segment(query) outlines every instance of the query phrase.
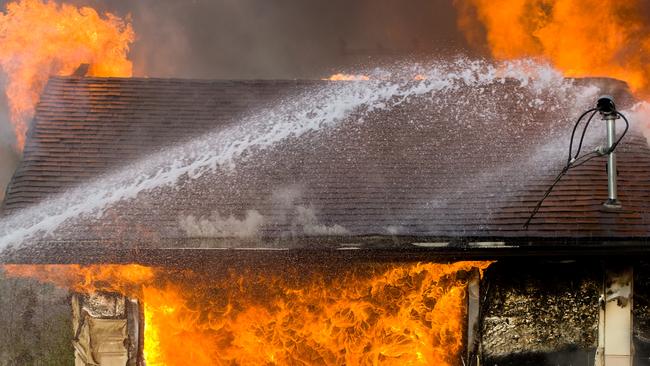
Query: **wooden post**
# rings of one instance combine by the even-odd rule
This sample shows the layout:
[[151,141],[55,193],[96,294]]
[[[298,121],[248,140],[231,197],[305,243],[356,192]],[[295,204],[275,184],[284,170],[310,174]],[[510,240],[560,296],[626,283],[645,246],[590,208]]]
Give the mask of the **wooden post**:
[[139,303],[117,294],[101,293],[93,293],[91,294],[73,294],[72,301],[75,361],[75,366],[136,366],[143,365],[140,356],[142,351],[140,339],[142,334],[142,322]]
[[478,270],[474,270],[468,283],[467,294],[467,351],[468,365],[478,365],[478,358],[479,336],[480,332],[479,328],[480,320],[480,274]]
[[600,300],[600,307],[598,347],[595,366],[632,366],[633,362],[632,318],[633,270],[632,266],[614,267],[606,268],[603,291]]

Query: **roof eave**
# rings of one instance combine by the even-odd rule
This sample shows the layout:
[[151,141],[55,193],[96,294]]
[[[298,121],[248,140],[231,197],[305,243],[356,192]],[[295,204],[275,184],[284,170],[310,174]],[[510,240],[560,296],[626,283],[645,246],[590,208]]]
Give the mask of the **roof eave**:
[[77,242],[45,242],[0,253],[0,263],[11,264],[119,264],[134,263],[157,266],[209,266],[233,264],[242,262],[293,265],[305,263],[323,263],[327,264],[361,262],[407,262],[430,261],[445,262],[463,260],[496,260],[512,258],[526,258],[641,257],[650,256],[650,239],[641,237],[617,238],[586,238],[564,237],[547,238],[535,237],[506,238],[502,237],[465,237],[461,238],[441,237],[416,237],[373,236],[361,237],[320,238],[316,237],[293,239],[289,242],[271,242],[253,247],[230,246],[212,247],[178,247],[174,246],[153,248],[141,245],[114,247]]

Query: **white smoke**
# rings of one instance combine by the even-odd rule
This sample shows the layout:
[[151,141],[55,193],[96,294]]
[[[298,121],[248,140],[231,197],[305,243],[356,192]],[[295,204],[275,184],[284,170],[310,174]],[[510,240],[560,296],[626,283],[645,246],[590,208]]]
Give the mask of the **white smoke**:
[[312,204],[302,203],[303,189],[298,186],[286,186],[274,190],[270,197],[270,201],[273,208],[272,212],[265,216],[257,210],[253,209],[248,210],[243,218],[238,218],[233,215],[223,216],[217,211],[206,217],[197,217],[193,215],[182,216],[179,220],[179,225],[188,238],[254,238],[259,236],[265,225],[275,223],[286,228],[292,237],[311,236],[340,236],[350,234],[346,228],[337,224],[323,224],[318,217],[318,211]]
[[636,104],[628,110],[623,112],[629,120],[631,125],[630,128],[634,128],[640,130],[650,145],[650,102],[644,101]]
[[394,225],[390,225],[384,228],[389,235],[398,235],[402,232],[402,228],[399,226]]
[[182,217],[179,221],[180,226],[185,232],[188,237],[211,238],[249,238],[257,236],[259,230],[264,223],[265,219],[257,210],[248,210],[244,218],[239,219],[231,215],[223,218],[217,210],[208,217],[201,217],[197,218],[192,215]]
[[300,200],[303,195],[303,187],[294,185],[292,186],[286,186],[279,188],[275,189],[272,194],[270,199],[272,204],[279,212],[279,214],[286,214],[295,206],[297,201]]
[[295,210],[296,216],[294,223],[301,228],[303,233],[308,236],[340,236],[348,234],[348,230],[339,224],[329,225],[322,224],[318,219],[315,212],[314,207],[296,206]]
[[[206,217],[197,217],[193,215],[184,216],[179,219],[179,226],[185,233],[187,237],[194,238],[253,238],[258,236],[263,226],[269,219],[256,210],[248,210],[243,218],[238,218],[233,215],[225,217],[217,211]],[[286,223],[291,229],[292,236],[339,236],[346,235],[350,232],[343,226],[336,224],[330,225],[324,224],[318,219],[317,211],[312,205],[306,206],[300,205],[296,206],[289,206],[282,210],[279,220]]]
[[276,219],[280,224],[285,224],[290,227],[293,236],[338,236],[350,234],[348,230],[342,226],[337,224],[328,225],[324,224],[318,219],[317,210],[312,204],[306,204],[301,202],[303,194],[303,187],[295,186],[287,186],[275,190],[270,198],[275,209]]

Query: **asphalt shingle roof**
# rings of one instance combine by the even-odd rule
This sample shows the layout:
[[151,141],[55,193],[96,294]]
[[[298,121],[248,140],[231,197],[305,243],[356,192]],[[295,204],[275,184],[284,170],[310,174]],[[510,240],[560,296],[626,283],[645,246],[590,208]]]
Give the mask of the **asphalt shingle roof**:
[[[619,191],[624,211],[608,212],[601,208],[607,194],[605,160],[601,157],[569,173],[547,200],[527,231],[522,226],[535,204],[563,164],[568,136],[567,132],[581,107],[572,102],[553,111],[530,104],[526,88],[506,82],[489,86],[467,97],[460,91],[414,97],[388,109],[355,112],[334,127],[293,140],[239,163],[234,173],[214,172],[195,179],[183,178],[177,188],[162,188],[141,194],[132,202],[119,203],[106,211],[101,218],[76,222],[47,240],[62,243],[110,243],[117,246],[174,247],[254,246],[263,241],[265,246],[306,245],[303,238],[342,238],[340,242],[350,242],[351,238],[410,238],[410,242],[469,238],[491,240],[572,240],[591,239],[644,241],[650,232],[650,149],[640,132],[631,131],[619,148]],[[278,101],[295,99],[310,88],[330,85],[321,81],[201,81],[185,80],[52,77],[37,108],[22,160],[7,191],[3,215],[8,216],[151,154],[209,132],[235,126],[249,111],[270,108]],[[489,106],[481,106],[488,94],[507,94]],[[623,104],[629,99],[616,83],[615,88]],[[481,120],[483,107],[491,111]],[[605,132],[600,125],[596,133]]]

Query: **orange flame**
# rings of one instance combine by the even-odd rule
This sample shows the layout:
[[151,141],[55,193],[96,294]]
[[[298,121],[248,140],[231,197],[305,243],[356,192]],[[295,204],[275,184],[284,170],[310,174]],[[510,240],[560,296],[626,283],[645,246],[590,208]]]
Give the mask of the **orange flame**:
[[487,45],[492,55],[499,60],[528,57],[540,57],[549,61],[569,77],[611,77],[626,81],[634,92],[644,97],[650,96],[650,27],[648,8],[639,0],[622,1],[618,0],[454,0],[459,13],[458,25],[464,32],[469,42],[477,46]]
[[366,81],[371,79],[368,76],[364,75],[347,74],[341,73],[337,73],[324,80],[339,81]]
[[128,77],[132,75],[132,64],[126,56],[135,36],[131,26],[128,22],[110,13],[100,16],[93,8],[68,5],[59,5],[53,1],[31,0],[18,0],[7,5],[5,12],[0,14],[0,66],[7,76],[6,93],[16,136],[17,148],[22,151],[29,122],[33,115],[35,106],[50,75],[69,75],[81,64],[90,64],[88,74],[92,76],[118,77]]
[[305,274],[298,271],[264,271],[242,270],[221,275],[129,265],[76,266],[72,265],[29,266],[13,265],[3,267],[8,275],[31,277],[82,292],[104,291],[119,292],[139,299],[144,303],[145,317],[144,352],[147,365],[292,364],[360,365],[364,364],[407,365],[458,365],[463,344],[466,312],[466,289],[469,271],[486,269],[490,262],[459,262],[450,264],[362,264],[351,268]]
[[93,265],[89,266],[73,265],[4,265],[3,268],[8,276],[32,278],[45,283],[49,283],[81,293],[106,292],[122,293],[127,296],[139,298],[141,287],[152,283],[155,277],[154,268],[138,265]]

